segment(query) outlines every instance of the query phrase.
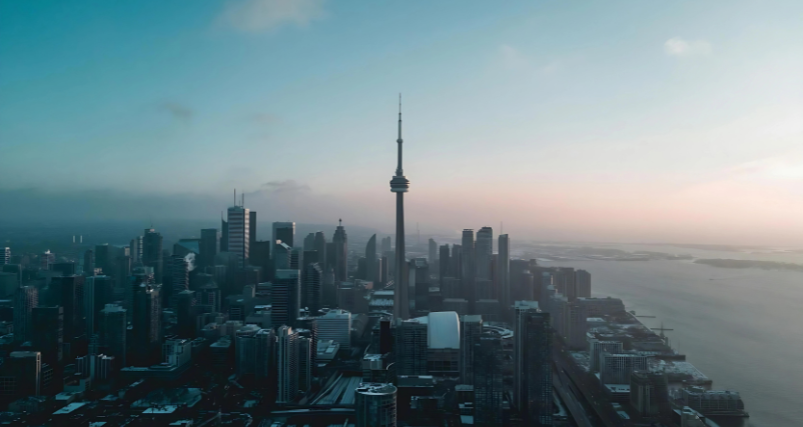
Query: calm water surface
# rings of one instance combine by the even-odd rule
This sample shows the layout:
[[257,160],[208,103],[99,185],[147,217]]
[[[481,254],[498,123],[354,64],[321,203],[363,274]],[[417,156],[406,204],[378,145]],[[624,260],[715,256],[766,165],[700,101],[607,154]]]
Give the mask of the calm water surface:
[[[562,261],[541,263],[546,266],[569,266],[588,270],[592,277],[592,295],[597,296],[611,296],[623,299],[628,310],[636,310],[639,315],[656,315],[656,319],[642,319],[647,326],[658,327],[662,320],[665,327],[675,329],[667,333],[674,347],[688,356],[688,360],[714,381],[714,389],[731,389],[739,391],[751,416],[745,425],[761,427],[782,427],[803,426],[803,273],[754,269],[724,269],[681,261]],[[647,247],[638,248],[664,252],[687,253],[706,258],[754,259],[801,262],[802,254],[775,256]],[[637,249],[632,245],[621,249]]]

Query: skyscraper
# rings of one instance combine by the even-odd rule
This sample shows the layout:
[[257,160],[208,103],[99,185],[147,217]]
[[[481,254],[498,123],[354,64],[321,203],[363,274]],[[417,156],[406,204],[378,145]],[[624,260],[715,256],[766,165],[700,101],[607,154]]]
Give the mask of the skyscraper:
[[113,304],[106,304],[104,308],[98,314],[101,319],[100,325],[100,346],[103,353],[110,356],[114,356],[117,364],[117,369],[126,366],[126,355],[127,347],[126,343],[127,335],[127,313],[125,309],[119,305]]
[[463,296],[469,303],[469,309],[472,314],[474,313],[475,294],[474,283],[474,279],[476,274],[475,255],[475,246],[473,229],[464,229],[462,233],[461,250],[461,289]]
[[[348,262],[347,235],[345,229],[342,225],[342,218],[337,227],[333,237],[332,253],[331,256],[336,282],[345,281],[348,279]],[[329,252],[327,249],[327,256],[329,256]]]
[[[163,280],[163,263],[162,246],[163,240],[162,235],[152,228],[144,230],[143,240],[142,263],[144,266],[153,268],[154,278],[155,282],[161,284]],[[114,274],[114,271],[107,271],[104,269],[104,275]]]
[[130,245],[130,256],[133,263],[142,262],[143,246],[143,236],[137,236],[131,240]]
[[327,254],[327,243],[325,235],[323,231],[319,231],[315,233],[313,248],[317,253],[318,258],[317,258],[322,270],[326,272]]
[[303,244],[303,248],[305,251],[309,251],[314,250],[315,233],[308,233],[308,234],[304,239]]
[[[503,366],[504,356],[500,336],[492,334],[483,334],[473,345],[474,363],[474,390],[475,400],[474,404],[475,412],[474,424],[481,427],[494,427],[503,425]],[[528,422],[523,425],[532,425]]]
[[11,248],[9,247],[1,247],[0,250],[0,265],[5,265],[10,263],[11,253]]
[[397,404],[396,400],[397,388],[393,384],[377,383],[361,383],[359,387],[355,390],[356,394],[356,427],[395,427],[397,422]]
[[34,349],[41,352],[43,356],[43,361],[53,367],[61,363],[63,356],[64,318],[64,312],[63,307],[57,306],[51,307],[35,307],[32,311],[32,328],[38,332],[33,335],[32,342]]
[[446,277],[453,277],[450,268],[450,253],[449,246],[450,245],[446,244],[439,247],[439,283],[442,288],[443,286],[445,276]]
[[294,247],[295,231],[296,226],[295,222],[272,222],[272,241],[275,250],[280,243],[284,243],[290,247]]
[[[253,246],[253,245],[257,240],[257,212],[250,209],[249,216],[249,248]],[[250,259],[250,253],[249,256]]]
[[229,248],[228,246],[229,236],[229,232],[228,223],[225,219],[221,218],[221,229],[220,248],[219,246],[220,252],[228,252]]
[[525,425],[551,426],[553,410],[551,353],[552,349],[552,334],[550,326],[550,317],[548,313],[542,313],[538,308],[538,303],[531,301],[516,301],[514,308],[515,317],[514,328],[514,401]]
[[95,266],[95,260],[94,251],[90,249],[91,250],[86,250],[84,254],[83,273],[86,276],[92,276],[96,273],[94,272]]
[[408,297],[405,277],[406,263],[405,231],[404,224],[404,193],[408,191],[409,183],[403,172],[403,150],[402,127],[401,94],[399,100],[399,107],[398,130],[397,147],[398,151],[397,158],[397,166],[395,174],[390,182],[391,192],[396,193],[396,239],[395,260],[394,264],[395,268],[394,277],[395,286],[394,301],[394,317],[398,320],[409,318],[409,297]]
[[202,268],[214,265],[215,256],[218,252],[220,237],[217,229],[212,228],[210,229],[201,229],[201,240],[199,246],[199,263]]
[[497,267],[500,291],[501,296],[500,300],[503,312],[507,314],[510,309],[512,302],[510,280],[510,242],[508,234],[501,234],[498,239],[498,260]]
[[189,289],[189,264],[185,257],[173,255],[169,258],[170,262],[169,269],[170,278],[169,301],[169,306],[175,309],[178,296],[182,292]]
[[438,245],[434,239],[430,238],[428,241],[428,263],[433,266],[436,265],[438,254]]
[[156,363],[160,360],[161,330],[161,319],[162,313],[160,292],[157,287],[147,284],[139,284],[134,295],[132,346],[135,358],[134,362],[135,366],[149,366]]
[[[51,284],[51,290],[55,292],[59,299],[60,304],[64,309],[64,340],[65,344],[70,344],[74,342],[76,338],[84,334],[85,330],[84,309],[84,282],[85,278],[82,276],[68,276],[66,277],[53,277]],[[73,354],[68,356],[72,358]]]
[[14,326],[14,341],[20,343],[32,340],[34,334],[32,313],[34,308],[38,306],[38,289],[32,286],[18,287],[14,295],[14,312],[13,316]]
[[489,280],[492,279],[491,270],[491,264],[493,249],[493,231],[491,227],[483,227],[477,232],[475,249],[476,271],[476,278]]
[[323,280],[323,271],[319,263],[306,264],[303,276],[304,276],[304,286],[305,302],[307,307],[313,315],[317,315],[318,311],[322,308],[323,304],[322,284]]
[[281,269],[276,271],[276,277],[274,278],[272,290],[272,304],[271,317],[272,325],[276,327],[284,325],[293,326],[296,319],[298,318],[300,309],[300,275],[298,270]]
[[228,251],[234,254],[237,258],[237,267],[241,269],[248,264],[250,241],[250,211],[242,206],[232,206],[227,210],[228,228]]
[[483,331],[483,321],[481,315],[465,315],[460,317],[460,355],[459,364],[461,372],[461,380],[463,384],[474,385],[474,370],[475,366],[474,361],[475,344],[479,344],[479,339]]
[[298,346],[297,341],[298,335],[291,326],[280,326],[277,330],[277,360],[278,382],[278,391],[276,401],[278,403],[288,403],[294,400],[298,391]]
[[373,234],[369,240],[366,246],[365,255],[365,280],[374,282],[378,282],[377,271],[378,267],[377,250],[376,234]]

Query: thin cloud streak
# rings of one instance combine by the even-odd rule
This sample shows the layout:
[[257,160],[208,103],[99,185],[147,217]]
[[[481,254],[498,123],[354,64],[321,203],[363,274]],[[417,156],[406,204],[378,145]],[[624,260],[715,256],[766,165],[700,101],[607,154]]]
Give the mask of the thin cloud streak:
[[286,25],[291,25],[303,27],[315,20],[321,19],[325,16],[323,0],[245,0],[241,1],[229,0],[226,4],[222,13],[219,17],[217,23],[222,26],[246,33],[260,33],[275,30]]
[[704,40],[697,40],[691,41],[685,40],[679,37],[674,37],[664,42],[664,49],[666,53],[671,56],[683,57],[703,55],[707,55],[711,53],[712,47],[710,43]]

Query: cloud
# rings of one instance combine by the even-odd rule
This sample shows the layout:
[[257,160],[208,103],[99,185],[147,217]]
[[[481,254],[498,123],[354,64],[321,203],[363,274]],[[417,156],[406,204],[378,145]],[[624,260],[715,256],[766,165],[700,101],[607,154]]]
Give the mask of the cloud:
[[711,54],[712,47],[710,43],[704,40],[699,40],[691,41],[685,40],[679,37],[674,37],[664,42],[664,50],[668,55],[681,57],[703,55]]
[[507,68],[513,70],[518,70],[523,68],[527,66],[528,64],[527,58],[516,48],[506,44],[504,44],[499,47],[499,51],[502,57],[503,65]]
[[255,123],[264,124],[274,124],[280,122],[278,116],[268,113],[260,113],[252,115],[251,118]]
[[167,112],[171,114],[173,118],[180,121],[187,122],[191,120],[193,116],[193,110],[188,107],[175,102],[164,102],[158,105],[160,109]]
[[290,193],[307,193],[311,191],[310,187],[305,184],[299,183],[293,180],[282,180],[280,181],[272,181],[262,184],[258,192],[292,194]]
[[218,19],[218,23],[229,28],[248,33],[257,33],[274,30],[284,25],[306,26],[313,20],[321,19],[324,15],[323,0],[229,0],[226,4],[222,13]]

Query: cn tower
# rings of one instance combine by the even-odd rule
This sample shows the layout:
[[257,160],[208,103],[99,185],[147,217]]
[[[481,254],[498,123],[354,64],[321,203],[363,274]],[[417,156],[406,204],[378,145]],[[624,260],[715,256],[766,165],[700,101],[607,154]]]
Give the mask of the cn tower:
[[409,318],[409,306],[408,285],[405,280],[406,274],[405,234],[404,221],[404,193],[408,191],[409,182],[403,173],[402,162],[402,151],[403,147],[402,130],[401,93],[399,99],[398,137],[397,141],[398,151],[397,167],[395,174],[390,182],[391,192],[396,193],[396,236],[395,259],[395,268],[394,281],[395,285],[394,300],[394,317],[396,321]]

